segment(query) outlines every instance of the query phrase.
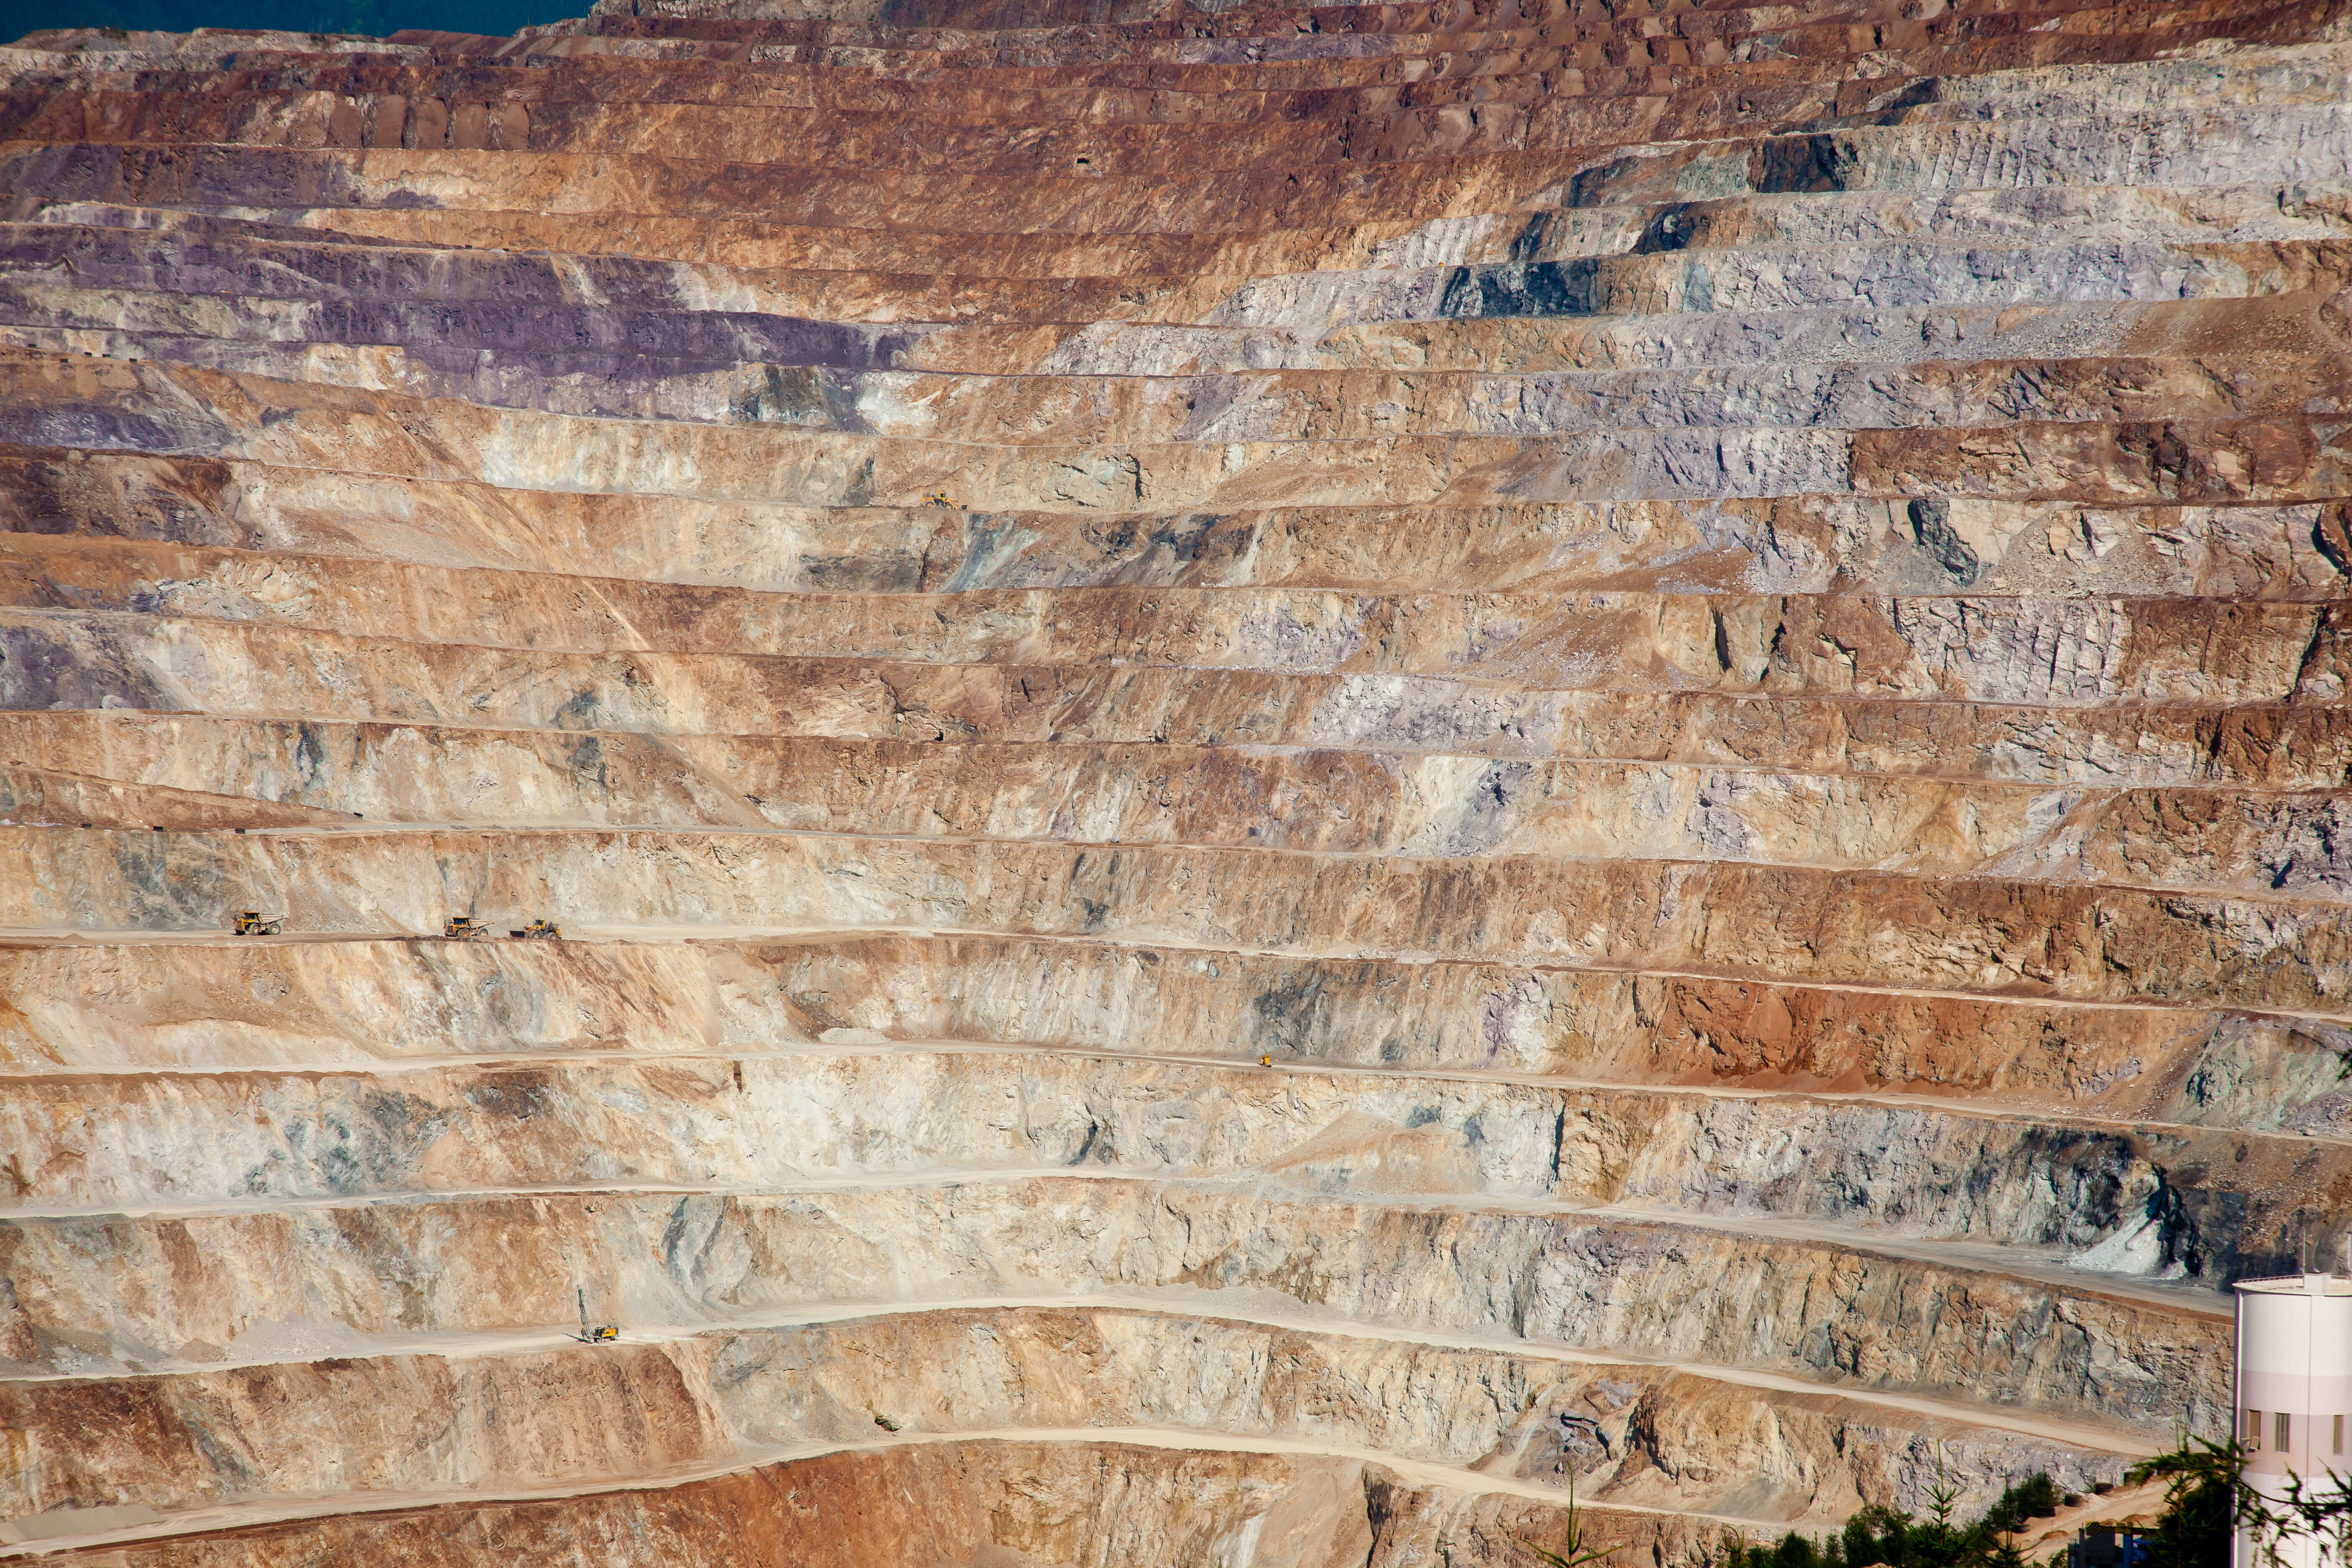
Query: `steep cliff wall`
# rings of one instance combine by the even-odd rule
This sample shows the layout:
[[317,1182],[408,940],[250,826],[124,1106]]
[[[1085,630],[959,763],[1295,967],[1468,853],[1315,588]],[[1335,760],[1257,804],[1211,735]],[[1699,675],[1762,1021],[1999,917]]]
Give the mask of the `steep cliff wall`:
[[[602,1],[595,16],[515,37],[36,34],[0,63],[0,1551],[125,1563],[787,1563],[822,1568],[1380,1568],[1511,1561],[1561,1533],[1570,1482],[1622,1564],[1694,1563],[1721,1538],[1919,1502],[1939,1463],[1969,1508],[2033,1468],[2083,1489],[2228,1410],[2225,1286],[2352,1222],[2352,30],[2337,0],[1935,0],[1773,6],[1566,0],[1205,10],[1144,0]],[[282,937],[226,935],[241,909],[284,916]],[[580,1295],[618,1342],[569,1338]]]

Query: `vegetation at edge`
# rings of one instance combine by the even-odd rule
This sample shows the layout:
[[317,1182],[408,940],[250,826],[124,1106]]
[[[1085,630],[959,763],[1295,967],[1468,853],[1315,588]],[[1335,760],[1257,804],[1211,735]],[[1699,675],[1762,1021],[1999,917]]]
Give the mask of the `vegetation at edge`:
[[[2352,1525],[2352,1481],[2331,1472],[2322,1484],[2292,1479],[2283,1500],[2262,1498],[2244,1480],[2246,1452],[2240,1444],[2184,1438],[2179,1447],[2135,1465],[2126,1475],[2131,1485],[2161,1479],[2166,1484],[2165,1504],[2153,1525],[2132,1531],[2139,1542],[2136,1568],[2229,1568],[2233,1531],[2241,1526],[2271,1545],[2302,1535],[2338,1541]],[[1960,1527],[1952,1519],[1956,1492],[1938,1472],[1924,1520],[1881,1506],[1866,1508],[1847,1521],[1841,1532],[1817,1540],[1791,1531],[1776,1543],[1753,1545],[1727,1537],[1715,1568],[2022,1568],[2027,1561],[2010,1535],[2076,1499],[2060,1497],[2051,1478],[2042,1472],[2009,1488],[1979,1521]]]
[[1927,1513],[1921,1519],[1882,1505],[1868,1506],[1850,1518],[1839,1532],[1817,1540],[1791,1531],[1777,1543],[1754,1545],[1727,1537],[1715,1568],[2024,1568],[2028,1560],[2006,1536],[2036,1518],[2053,1515],[2064,1500],[2049,1475],[2038,1472],[2022,1482],[2011,1485],[1980,1520],[1963,1525],[1953,1519],[1958,1490],[1940,1477],[1929,1489]]

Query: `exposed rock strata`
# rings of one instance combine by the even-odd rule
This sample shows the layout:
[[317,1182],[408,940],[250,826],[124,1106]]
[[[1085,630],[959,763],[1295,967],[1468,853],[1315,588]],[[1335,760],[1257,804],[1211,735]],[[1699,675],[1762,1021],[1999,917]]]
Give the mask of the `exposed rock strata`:
[[[2224,1286],[2352,1223],[2352,34],[2338,1],[1755,7],[1511,1],[1320,8],[601,1],[597,15],[516,37],[47,34],[0,53],[0,1549],[152,1563],[584,1562],[1327,1568],[1505,1559],[1557,1533],[1572,1479],[1600,1535],[1663,1563],[1877,1501],[1915,1508],[1938,1459],[1970,1507],[2033,1468],[2081,1488],[2227,1409]],[[440,941],[455,915],[563,923],[560,942]],[[282,939],[223,933],[248,908],[286,916]],[[582,1290],[617,1344],[566,1337]]]

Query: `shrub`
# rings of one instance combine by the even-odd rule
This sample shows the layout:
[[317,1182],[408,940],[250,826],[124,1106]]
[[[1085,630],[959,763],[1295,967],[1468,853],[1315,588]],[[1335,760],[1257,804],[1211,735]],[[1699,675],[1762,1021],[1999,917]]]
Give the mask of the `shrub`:
[[2008,1487],[1984,1517],[1984,1526],[1996,1532],[2012,1532],[2021,1529],[2029,1520],[2054,1515],[2059,1505],[2059,1493],[2053,1481],[2046,1472],[2037,1472],[2025,1480]]

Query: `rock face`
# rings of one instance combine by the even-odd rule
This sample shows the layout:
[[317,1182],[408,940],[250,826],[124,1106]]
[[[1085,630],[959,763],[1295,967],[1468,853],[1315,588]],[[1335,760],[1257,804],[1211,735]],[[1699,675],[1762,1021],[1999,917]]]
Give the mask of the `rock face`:
[[1577,0],[1205,10],[1156,0],[601,0],[593,16],[517,37],[34,34],[0,60],[0,1549],[95,1563],[1317,1568],[1517,1562],[1565,1538],[1570,1486],[1624,1568],[1957,1487],[1964,1511],[2035,1468],[2084,1490],[2189,1428],[2228,1426],[2227,1282],[2290,1267],[2352,1216],[2352,26],[2341,0],[1807,0],[1792,6]]

